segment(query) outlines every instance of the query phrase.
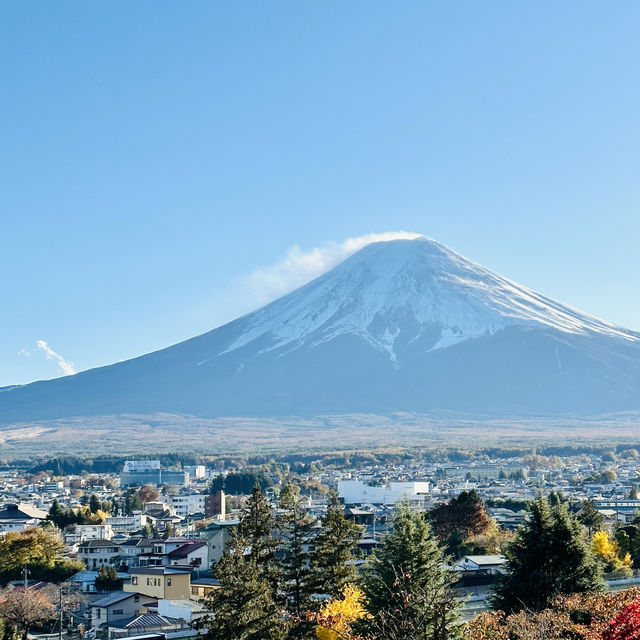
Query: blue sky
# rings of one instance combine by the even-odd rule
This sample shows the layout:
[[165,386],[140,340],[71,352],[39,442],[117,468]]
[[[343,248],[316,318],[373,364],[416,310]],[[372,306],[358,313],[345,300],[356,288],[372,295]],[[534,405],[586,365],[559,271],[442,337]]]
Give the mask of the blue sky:
[[60,375],[65,365],[37,344],[42,341],[78,370],[129,358],[204,332],[258,305],[270,292],[255,291],[256,277],[285,257],[299,254],[365,234],[399,229],[424,233],[502,274],[584,310],[640,330],[640,250],[640,3],[467,1],[179,2],[63,2],[5,2],[0,10],[0,116],[0,266],[3,276],[0,321],[0,386]]

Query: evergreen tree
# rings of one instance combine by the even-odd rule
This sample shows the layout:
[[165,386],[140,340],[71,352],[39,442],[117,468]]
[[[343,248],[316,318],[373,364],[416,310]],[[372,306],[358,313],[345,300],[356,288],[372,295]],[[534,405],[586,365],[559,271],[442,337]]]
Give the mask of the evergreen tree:
[[92,494],[89,501],[89,506],[91,513],[95,513],[99,510],[100,510],[102,505],[101,504],[99,500],[95,494]]
[[329,496],[326,515],[321,519],[321,528],[314,540],[315,551],[312,555],[310,561],[311,575],[310,583],[315,593],[329,595],[334,598],[340,596],[344,587],[356,579],[356,572],[353,563],[355,550],[363,532],[363,528],[345,518],[343,506],[339,503],[336,493],[332,492]]
[[95,580],[95,589],[98,591],[113,591],[118,590],[121,586],[121,582],[118,578],[116,568],[112,566],[106,567],[102,565]]
[[[311,519],[303,508],[299,488],[287,482],[280,493],[279,504],[281,512],[277,519],[277,528],[281,537],[277,552],[280,582],[280,591],[284,594],[289,613],[293,615],[295,619],[301,619],[303,613],[310,607],[310,599],[309,570],[308,566],[309,556],[306,547],[310,539]],[[308,633],[308,625],[304,621],[294,625],[289,634],[290,637],[305,637]]]
[[275,520],[272,508],[262,492],[260,485],[256,482],[238,527],[238,536],[246,542],[249,557],[273,586],[274,591],[277,587],[277,571],[275,559],[278,542],[272,533],[275,527]]
[[508,612],[528,608],[539,610],[547,606],[557,595],[598,591],[603,588],[600,565],[591,550],[583,527],[576,517],[569,514],[566,504],[560,502],[552,507],[546,499],[539,497],[529,506],[529,516],[525,524],[517,530],[514,540],[507,549],[507,571],[502,577],[495,592],[494,605]]
[[604,522],[604,517],[600,512],[596,510],[594,502],[590,499],[582,501],[582,510],[577,519],[588,529],[589,538],[591,538],[594,532],[602,529]]
[[269,580],[265,578],[255,556],[247,553],[249,540],[240,536],[239,532],[234,532],[229,549],[214,569],[216,576],[220,582],[220,588],[214,590],[206,602],[206,606],[212,613],[199,619],[197,625],[198,629],[208,629],[202,636],[207,640],[280,640],[287,636],[280,608],[275,601],[273,588]]
[[399,504],[390,532],[385,537],[382,545],[368,558],[363,572],[362,583],[365,599],[365,606],[372,618],[363,621],[374,638],[382,640],[410,639],[415,640],[438,640],[456,637],[458,630],[457,621],[459,605],[451,590],[452,583],[456,581],[456,576],[444,567],[444,554],[423,514],[411,511],[407,502]]

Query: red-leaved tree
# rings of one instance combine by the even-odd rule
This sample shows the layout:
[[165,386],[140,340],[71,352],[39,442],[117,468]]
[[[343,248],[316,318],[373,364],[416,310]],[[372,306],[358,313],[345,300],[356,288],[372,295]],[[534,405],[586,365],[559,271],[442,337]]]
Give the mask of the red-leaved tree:
[[609,621],[602,634],[602,640],[640,640],[640,598],[627,605]]

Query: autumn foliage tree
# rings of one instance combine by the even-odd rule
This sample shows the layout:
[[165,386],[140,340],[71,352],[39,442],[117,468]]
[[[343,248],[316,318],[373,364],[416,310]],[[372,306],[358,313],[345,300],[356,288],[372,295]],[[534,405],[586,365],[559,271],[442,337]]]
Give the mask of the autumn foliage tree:
[[603,562],[605,572],[618,574],[629,577],[632,573],[632,559],[630,553],[622,551],[619,547],[617,540],[612,538],[608,532],[604,530],[600,530],[593,535],[592,546],[594,552],[599,559]]
[[636,600],[626,606],[609,621],[602,635],[602,640],[640,640],[640,600]]
[[454,552],[466,539],[483,534],[491,528],[493,521],[487,511],[485,504],[475,490],[462,492],[447,503],[436,506],[429,514],[429,519],[435,533],[442,543],[446,544],[449,551]]
[[352,628],[354,623],[367,617],[367,612],[363,605],[364,599],[364,592],[354,585],[346,585],[340,597],[333,598],[325,602],[317,614],[313,618],[316,623],[316,637],[320,640],[347,640],[355,637]]
[[34,627],[43,623],[54,617],[56,612],[55,607],[46,591],[29,588],[25,590],[24,587],[14,587],[10,586],[0,591],[0,615],[8,625],[14,628],[23,640],[27,640],[29,631]]

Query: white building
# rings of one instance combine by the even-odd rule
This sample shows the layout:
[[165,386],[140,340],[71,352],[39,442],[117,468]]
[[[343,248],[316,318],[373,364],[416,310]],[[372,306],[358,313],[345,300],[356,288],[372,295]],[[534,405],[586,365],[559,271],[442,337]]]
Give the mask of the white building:
[[370,486],[359,480],[346,480],[338,482],[338,496],[345,504],[352,505],[370,504],[379,505],[394,505],[403,499],[407,499],[412,503],[424,503],[428,496],[430,488],[430,482],[392,482],[385,486]]
[[119,533],[124,533],[141,530],[147,523],[147,515],[138,512],[134,512],[134,514],[129,516],[108,516],[106,519],[106,524],[111,526],[114,532]]
[[202,494],[193,494],[191,495],[179,495],[171,496],[171,504],[177,516],[184,517],[196,513],[205,513],[205,501],[206,495]]
[[128,473],[137,473],[151,471],[159,471],[161,467],[160,465],[160,461],[156,460],[128,460],[124,462],[123,472]]
[[37,508],[30,504],[20,503],[18,504],[8,504],[5,509],[0,511],[0,532],[20,531],[37,526],[48,516],[47,512]]

